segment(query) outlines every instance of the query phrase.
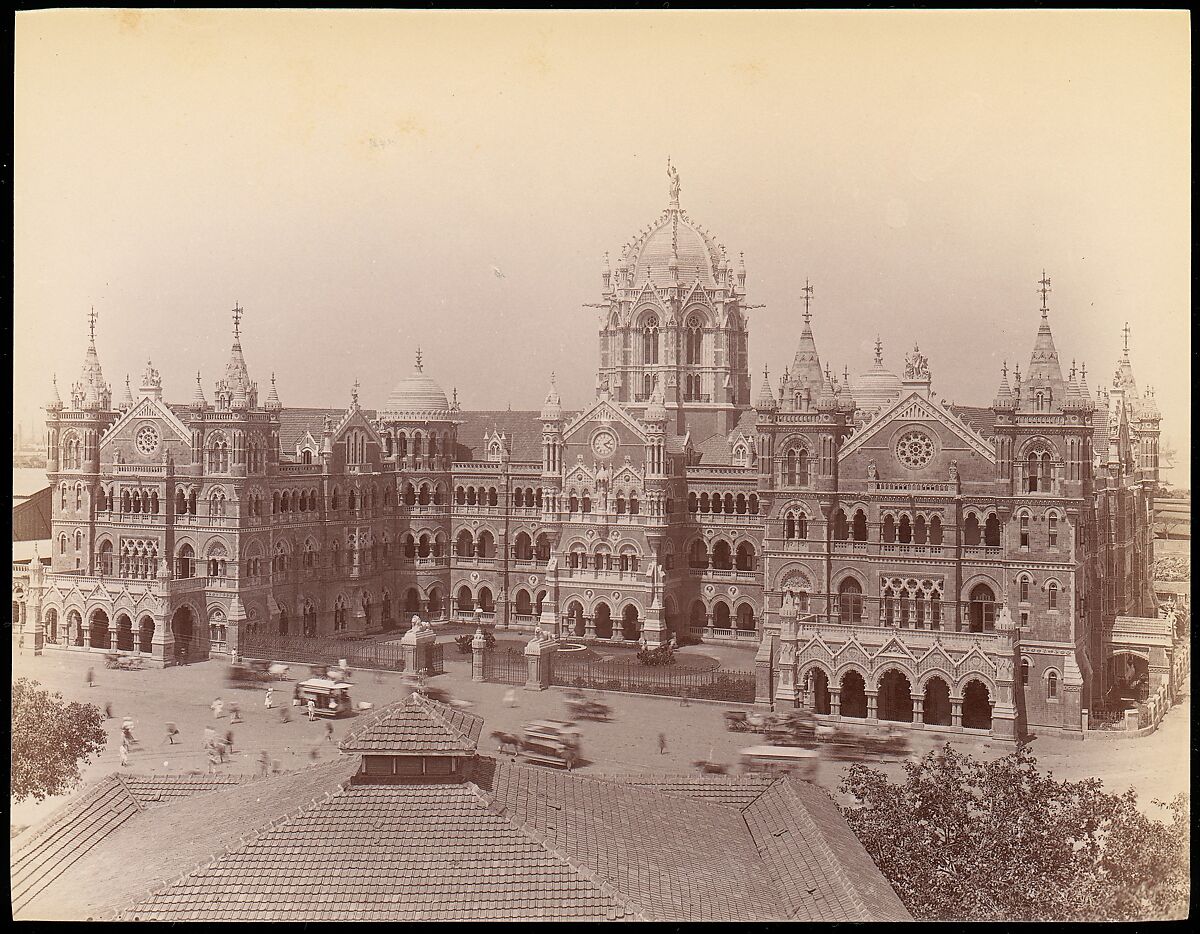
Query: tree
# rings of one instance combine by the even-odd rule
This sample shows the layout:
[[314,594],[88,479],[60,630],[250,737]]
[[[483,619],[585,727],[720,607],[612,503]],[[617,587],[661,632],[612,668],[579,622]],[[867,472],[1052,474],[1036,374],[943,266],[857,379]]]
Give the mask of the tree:
[[69,791],[80,782],[80,765],[88,763],[91,756],[104,748],[107,738],[102,726],[102,713],[95,705],[64,701],[61,694],[39,689],[39,682],[19,677],[12,685],[11,796],[15,803],[31,797],[37,800]]
[[1163,824],[1140,813],[1133,789],[1119,796],[1103,792],[1100,779],[1063,783],[1037,770],[1035,757],[1025,748],[988,763],[957,752],[948,744],[917,761],[906,762],[904,782],[892,783],[882,772],[864,765],[852,765],[840,788],[858,802],[842,809],[849,825],[917,920],[1027,921],[1044,920],[1140,920],[1186,918],[1189,904],[1189,804],[1184,794],[1162,808],[1172,811],[1173,822]]

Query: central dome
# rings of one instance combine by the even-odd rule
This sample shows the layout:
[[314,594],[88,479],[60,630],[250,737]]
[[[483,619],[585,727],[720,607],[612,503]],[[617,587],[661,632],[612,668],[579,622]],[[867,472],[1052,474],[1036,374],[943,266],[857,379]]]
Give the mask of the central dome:
[[677,257],[678,278],[682,283],[693,284],[698,278],[703,286],[716,287],[716,269],[721,260],[720,246],[713,239],[700,231],[681,210],[674,209],[667,211],[656,221],[651,230],[634,241],[629,250],[634,287],[639,287],[648,280],[657,287],[674,285],[676,277],[671,268],[673,257]]
[[392,391],[382,414],[386,418],[425,419],[449,418],[450,406],[446,394],[434,380],[423,372],[420,353],[418,350],[417,361],[412,374],[400,380]]

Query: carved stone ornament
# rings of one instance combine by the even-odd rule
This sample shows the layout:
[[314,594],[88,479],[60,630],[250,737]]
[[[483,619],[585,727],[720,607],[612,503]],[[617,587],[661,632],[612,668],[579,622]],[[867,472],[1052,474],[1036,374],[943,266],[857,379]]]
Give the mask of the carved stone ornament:
[[478,571],[473,571],[470,576],[473,583],[477,583],[480,579],[480,575]]
[[715,592],[715,586],[711,584],[706,584],[704,590],[706,594],[711,595]]
[[590,600],[594,595],[594,591],[589,589],[584,592],[586,598]]
[[539,583],[539,579],[537,575],[532,575],[527,579],[531,586],[535,586]]

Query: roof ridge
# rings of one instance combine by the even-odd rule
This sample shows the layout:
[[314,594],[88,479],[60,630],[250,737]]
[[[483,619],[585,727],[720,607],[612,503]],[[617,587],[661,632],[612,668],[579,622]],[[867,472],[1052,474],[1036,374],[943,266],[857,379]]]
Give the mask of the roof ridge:
[[[871,915],[856,886],[851,883],[845,872],[843,863],[837,856],[820,826],[810,813],[805,803],[790,779],[784,777],[779,779],[780,792],[790,798],[793,805],[789,810],[792,815],[800,815],[801,823],[805,824],[805,830],[811,832],[811,837],[821,849],[826,867],[832,867],[832,872],[838,883],[853,903],[860,916],[860,920],[871,920]],[[826,794],[823,789],[816,789],[822,794]]]
[[451,713],[452,709],[421,694],[416,693],[417,704],[422,707],[443,726],[461,738],[464,742],[473,747],[477,748],[477,742],[471,738],[469,731],[465,732],[444,715],[443,711]]
[[66,819],[68,815],[72,815],[83,805],[100,796],[102,789],[111,785],[113,781],[119,779],[118,773],[110,773],[98,780],[79,795],[69,799],[40,822],[30,827],[20,835],[18,845],[10,850],[10,861],[20,856],[29,845],[45,836],[48,832]]

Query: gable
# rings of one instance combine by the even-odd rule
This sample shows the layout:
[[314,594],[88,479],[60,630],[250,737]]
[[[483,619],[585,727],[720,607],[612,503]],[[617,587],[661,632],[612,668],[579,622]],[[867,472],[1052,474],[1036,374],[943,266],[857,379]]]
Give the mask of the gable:
[[599,425],[611,427],[623,426],[625,430],[633,434],[637,442],[645,442],[647,436],[641,424],[619,405],[608,399],[600,399],[589,409],[583,412],[567,426],[563,433],[564,442],[569,443],[573,441],[577,443],[581,440],[577,435],[590,434],[589,425],[592,429]]
[[128,411],[114,422],[104,434],[100,441],[101,457],[107,450],[114,453],[118,447],[127,460],[149,460],[155,463],[162,462],[161,449],[148,458],[142,455],[136,455],[135,436],[143,424],[151,421],[159,432],[161,443],[180,443],[190,446],[191,431],[166,404],[150,397],[143,397]]
[[954,436],[975,453],[995,466],[996,456],[993,446],[940,406],[914,392],[900,400],[850,437],[839,453],[839,462],[845,460],[867,446],[872,441],[904,423],[916,423]]

